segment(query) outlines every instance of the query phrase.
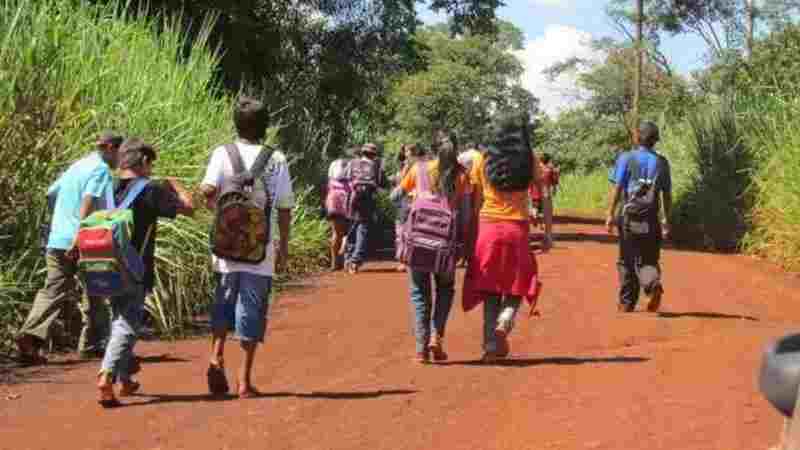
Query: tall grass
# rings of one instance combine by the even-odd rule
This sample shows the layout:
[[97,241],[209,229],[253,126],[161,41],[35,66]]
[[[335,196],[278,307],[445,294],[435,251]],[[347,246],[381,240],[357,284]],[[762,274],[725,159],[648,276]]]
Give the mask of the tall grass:
[[754,201],[751,217],[752,227],[744,242],[746,250],[778,262],[794,272],[800,270],[800,98],[781,100],[772,98],[760,100],[757,105],[752,105],[747,118],[753,125],[748,131],[747,140],[758,161],[758,169],[754,172],[752,190]]
[[590,214],[601,214],[605,211],[609,188],[609,171],[600,169],[586,174],[573,172],[562,176],[560,180],[560,188],[554,200],[554,206],[558,210]]
[[[231,99],[221,91],[215,77],[219,56],[207,49],[211,20],[204,24],[202,32],[191,41],[180,29],[180,19],[127,14],[120,4],[97,6],[82,0],[0,0],[0,203],[0,346],[8,342],[9,332],[18,326],[35,291],[42,283],[40,256],[36,247],[38,225],[43,217],[43,194],[49,184],[70,161],[90,151],[94,137],[103,128],[115,128],[129,135],[137,135],[156,145],[159,151],[155,176],[177,176],[190,185],[199,180],[212,148],[232,139]],[[157,251],[158,285],[148,307],[162,331],[178,335],[191,315],[205,309],[211,290],[207,238],[209,216],[206,212],[193,219],[182,219],[160,226]],[[308,255],[319,242],[321,223],[305,213],[307,207],[301,204],[296,215],[295,245],[298,255]],[[301,267],[313,267],[312,261],[305,259]]]
[[674,181],[673,236],[678,243],[707,249],[728,251],[737,250],[747,228],[747,214],[748,202],[746,196],[753,164],[751,155],[744,143],[741,126],[737,117],[734,102],[730,99],[724,99],[717,103],[703,106],[689,115],[686,123],[677,125],[665,147],[667,155],[675,155],[671,163]]

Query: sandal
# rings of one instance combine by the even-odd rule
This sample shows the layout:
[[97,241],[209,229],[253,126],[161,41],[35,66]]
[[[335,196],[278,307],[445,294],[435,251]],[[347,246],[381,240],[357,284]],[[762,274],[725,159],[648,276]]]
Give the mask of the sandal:
[[[109,374],[103,373],[98,374],[98,404],[102,407],[106,409],[117,407],[122,404],[117,399],[114,393],[113,384],[107,378]],[[105,377],[106,378],[105,383],[101,383]]]
[[432,357],[433,361],[446,361],[448,358],[448,354],[444,351],[443,346],[443,337],[437,336],[432,336],[429,344],[428,349]]
[[238,399],[246,399],[257,398],[265,395],[253,386],[248,386],[242,391],[237,385]]
[[218,365],[210,364],[207,373],[207,380],[209,391],[212,395],[224,395],[229,393],[230,389],[225,373],[224,367],[222,364]]
[[134,395],[140,389],[141,385],[140,383],[132,380],[126,383],[122,382],[121,388],[119,394],[120,397],[126,397]]
[[430,361],[429,351],[424,351],[422,352],[417,352],[413,360],[415,362],[421,364],[428,364]]

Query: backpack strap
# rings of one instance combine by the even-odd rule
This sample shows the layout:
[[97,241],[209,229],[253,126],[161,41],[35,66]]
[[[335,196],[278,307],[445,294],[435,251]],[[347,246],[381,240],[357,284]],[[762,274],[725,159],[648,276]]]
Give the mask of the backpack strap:
[[228,155],[228,157],[233,169],[234,175],[238,174],[245,171],[244,163],[238,148],[235,144],[231,143],[225,145],[225,149]]
[[124,194],[125,194],[122,201],[119,205],[119,209],[128,209],[138,196],[140,194],[141,194],[150,181],[149,178],[143,177],[139,177],[129,184],[126,188]]
[[430,183],[430,178],[428,168],[428,163],[424,161],[417,162],[417,170],[416,174],[417,182],[417,187],[420,192],[429,193],[431,192]]
[[265,171],[267,166],[270,161],[275,150],[272,146],[264,145],[253,165],[251,169],[251,173],[254,178],[258,178],[262,176]]

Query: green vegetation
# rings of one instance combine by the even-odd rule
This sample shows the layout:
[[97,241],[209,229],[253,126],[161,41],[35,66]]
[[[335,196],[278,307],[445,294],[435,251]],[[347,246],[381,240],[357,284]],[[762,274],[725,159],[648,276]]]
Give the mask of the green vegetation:
[[609,190],[609,172],[601,169],[586,173],[574,172],[561,176],[559,190],[554,200],[556,211],[574,211],[593,214],[602,216],[606,208],[606,203]]
[[[206,49],[210,21],[194,41],[187,40],[176,21],[160,17],[126,16],[114,5],[98,7],[71,1],[4,0],[0,5],[0,162],[4,176],[0,178],[0,325],[0,347],[9,343],[9,332],[18,326],[42,278],[37,229],[43,215],[43,193],[47,186],[70,161],[89,151],[97,131],[110,126],[155,143],[160,151],[155,176],[170,174],[193,184],[200,178],[211,148],[232,139],[229,96],[222,91],[214,76],[219,58]],[[158,251],[158,286],[148,306],[161,333],[180,335],[191,316],[205,309],[211,290],[207,241],[208,213],[200,213],[196,219],[179,219],[160,228]],[[295,223],[290,274],[304,273],[319,267],[325,241],[325,226],[318,218],[310,195],[301,188]],[[181,59],[175,58],[178,49],[192,47]]]
[[[643,117],[658,122],[662,129],[662,141],[657,148],[671,160],[675,205],[672,219],[674,236],[678,244],[711,250],[728,251],[742,250],[769,258],[793,270],[800,270],[800,217],[798,133],[800,94],[797,60],[791,56],[800,49],[800,28],[791,20],[792,2],[771,2],[768,8],[755,10],[752,14],[726,3],[691,6],[681,9],[661,0],[645,1],[646,58],[642,110]],[[594,44],[607,56],[599,61],[567,60],[548,69],[552,77],[568,72],[576,73],[579,87],[591,94],[582,105],[554,119],[544,118],[538,130],[540,148],[553,154],[563,170],[572,174],[562,177],[562,192],[557,207],[595,211],[604,206],[603,176],[620,150],[631,148],[630,129],[632,74],[630,2],[612,1],[608,13],[625,39],[616,42],[605,39]],[[707,39],[710,65],[687,78],[676,75],[658,48],[664,36],[690,32]],[[753,20],[764,31],[749,44],[742,23]],[[725,30],[726,39],[718,41],[712,33]]]

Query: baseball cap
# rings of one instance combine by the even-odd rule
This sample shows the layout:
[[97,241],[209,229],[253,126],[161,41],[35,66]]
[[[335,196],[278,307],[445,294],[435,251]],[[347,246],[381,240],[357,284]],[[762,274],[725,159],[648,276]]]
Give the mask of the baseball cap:
[[154,147],[146,143],[141,138],[133,137],[125,140],[121,146],[119,151],[120,157],[119,167],[122,169],[128,169],[136,167],[140,165],[146,160],[153,162],[158,158]]

